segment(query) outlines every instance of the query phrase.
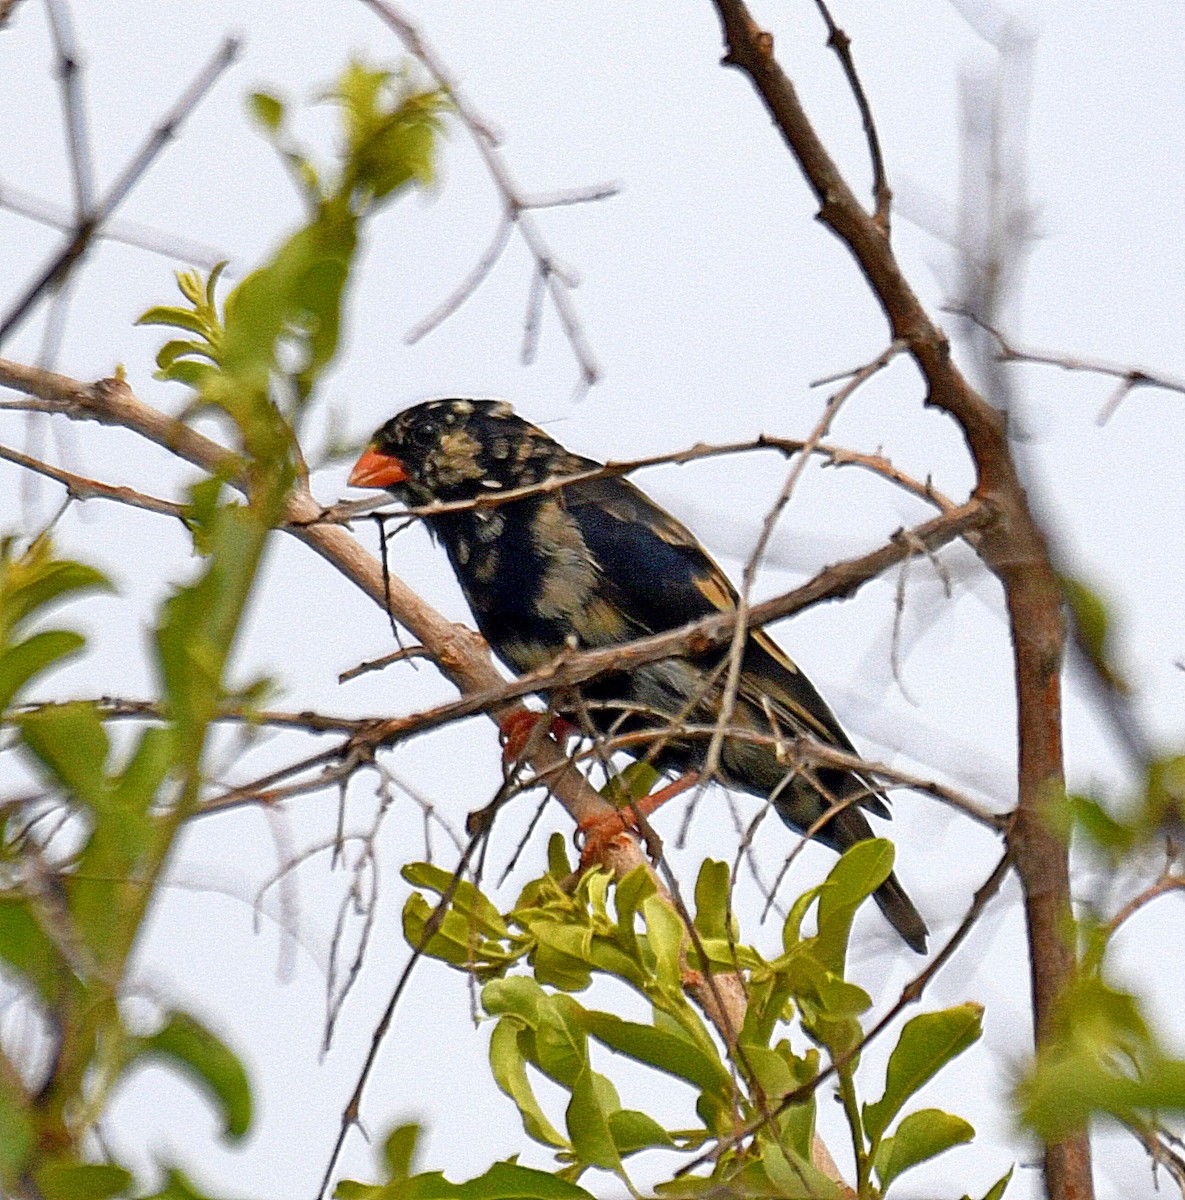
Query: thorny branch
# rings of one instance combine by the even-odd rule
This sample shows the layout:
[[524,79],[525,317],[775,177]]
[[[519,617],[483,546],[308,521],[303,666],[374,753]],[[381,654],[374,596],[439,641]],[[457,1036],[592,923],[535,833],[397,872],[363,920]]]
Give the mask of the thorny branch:
[[[421,517],[478,508],[492,508],[523,497],[551,492],[576,482],[629,475],[644,468],[667,464],[680,465],[706,458],[730,455],[771,448],[789,458],[799,454],[824,458],[826,467],[856,466],[878,475],[943,512],[949,512],[957,507],[957,503],[936,489],[930,480],[919,480],[898,469],[884,454],[862,452],[824,442],[812,444],[810,440],[782,438],[761,433],[756,439],[720,444],[698,443],[682,450],[628,460],[611,460],[597,467],[561,476],[553,476],[534,484],[503,490],[469,500],[438,502],[425,506],[409,506],[398,510],[400,516]],[[322,522],[347,522],[364,510],[370,511],[388,500],[368,498],[362,501],[341,502],[323,510],[317,519]],[[0,407],[28,407],[28,402],[0,403]],[[859,373],[862,368],[837,377],[846,378]]]
[[[492,663],[480,637],[442,618],[397,577],[391,576],[385,595],[380,564],[342,527],[317,523],[321,508],[303,483],[292,493],[286,508],[286,531],[310,547],[375,601],[392,612],[425,645],[441,668],[465,692],[494,690],[503,679]],[[176,419],[140,402],[124,380],[112,379],[89,385],[49,372],[0,359],[0,384],[37,397],[44,411],[59,413],[75,420],[94,420],[104,424],[123,426],[206,471],[224,473],[232,486],[243,487],[244,480],[237,455]],[[540,746],[534,766],[537,771],[556,770],[551,784],[555,795],[578,823],[596,813],[614,810],[569,767],[560,746],[549,739]],[[504,719],[514,708],[513,703],[490,714],[497,720]]]
[[812,454],[827,433],[841,406],[856,390],[887,365],[904,347],[904,342],[896,341],[869,363],[852,373],[848,381],[830,397],[817,424],[793,462],[777,498],[766,514],[757,542],[745,565],[737,606],[737,615],[729,649],[728,668],[718,719],[721,732],[713,737],[708,748],[697,798],[719,769],[720,755],[724,742],[723,728],[731,723],[740,683],[752,588],[776,524],[789,501],[796,485]]
[[836,53],[858,108],[867,142],[873,177],[872,188],[875,208],[874,219],[887,235],[889,231],[892,194],[887,179],[885,164],[871,107],[856,69],[849,35],[836,24],[825,0],[814,0],[828,31],[828,44]]

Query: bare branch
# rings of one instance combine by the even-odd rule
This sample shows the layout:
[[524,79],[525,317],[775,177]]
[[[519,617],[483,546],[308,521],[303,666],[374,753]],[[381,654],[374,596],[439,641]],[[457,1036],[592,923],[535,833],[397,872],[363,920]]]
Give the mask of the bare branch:
[[88,211],[76,226],[73,235],[62,249],[58,251],[13,306],[0,325],[0,343],[23,322],[37,300],[46,290],[60,285],[87,250],[97,231],[125,198],[164,147],[176,136],[180,126],[239,53],[239,41],[227,38],[215,54],[157,126],[151,131],[144,144],[92,211]]
[[[488,122],[479,114],[439,56],[435,53],[413,22],[390,0],[362,0],[396,36],[449,96],[458,115],[469,132],[504,205],[504,223],[515,226],[535,261],[535,274],[541,276],[581,372],[580,395],[597,382],[601,373],[569,293],[576,282],[550,249],[530,211],[547,205],[521,193],[502,157]],[[497,239],[467,280],[435,314],[415,328],[418,335],[439,323],[438,313],[459,307],[486,274],[502,251]],[[604,187],[585,193],[573,193],[561,203],[585,202],[614,194]]]
[[974,320],[996,340],[999,349],[998,360],[1005,363],[1021,363],[1052,366],[1066,371],[1098,374],[1119,379],[1119,386],[1100,411],[1096,419],[1099,425],[1105,424],[1128,393],[1139,387],[1151,387],[1170,391],[1185,395],[1185,380],[1164,373],[1104,360],[1019,346],[1011,341],[998,329],[975,317],[964,309],[949,309],[959,315]]
[[1169,893],[1185,890],[1185,877],[1167,871],[1154,883],[1128,901],[1107,923],[1104,929],[1105,938],[1110,939],[1121,926],[1139,910],[1156,899]]
[[[1010,450],[1004,417],[978,394],[953,362],[946,335],[929,316],[902,271],[885,232],[861,206],[810,121],[791,82],[773,55],[773,38],[757,25],[743,0],[714,0],[727,48],[725,62],[749,76],[820,205],[819,217],[850,250],[886,317],[892,337],[904,339],[927,385],[927,403],[949,414],[959,425],[977,469],[976,497],[997,504],[999,518],[976,543],[977,552],[1004,586],[1014,655],[1019,740],[1018,807],[1008,842],[1024,891],[1035,1029],[1039,1045],[1050,1035],[1058,998],[1074,977],[1074,952],[1063,933],[1072,917],[1067,846],[1057,838],[1045,811],[1063,786],[1060,672],[1064,646],[1061,591],[1041,529],[1035,520]],[[1045,1147],[1045,1182],[1052,1200],[1085,1200],[1092,1195],[1089,1139],[1083,1133]]]
[[498,226],[493,240],[467,277],[462,281],[451,295],[407,332],[404,339],[407,344],[414,344],[441,325],[458,310],[478,289],[500,258],[509,240],[514,224],[511,218],[504,215]]
[[68,8],[64,0],[47,0],[46,9],[57,62],[57,71],[61,86],[61,95],[74,197],[75,222],[80,227],[93,207],[93,168],[80,83],[81,64],[79,60]]
[[[227,254],[199,242],[175,236],[142,223],[113,217],[94,233],[94,240],[106,240],[128,245],[174,260],[184,261],[207,271],[228,258]],[[63,232],[73,232],[74,220],[66,209],[11,184],[0,181],[0,207]],[[223,274],[224,279],[233,277],[234,271],[228,267]]]
[[6,460],[64,485],[70,499],[80,501],[97,498],[109,500],[148,511],[173,517],[181,521],[185,519],[184,505],[160,499],[128,487],[112,485],[66,471],[19,452],[0,445],[0,459]]
[[875,207],[874,219],[887,234],[889,230],[892,194],[888,184],[885,166],[871,107],[856,69],[851,49],[851,38],[835,22],[825,0],[814,0],[828,30],[828,44],[836,53],[856,102],[867,141],[873,176],[872,189]]
[[[463,692],[489,693],[501,686],[504,680],[491,661],[483,640],[478,635],[445,619],[396,576],[390,576],[384,590],[382,567],[349,532],[337,525],[318,522],[323,509],[302,482],[287,501],[285,531],[306,544],[415,635],[435,661]],[[126,428],[208,472],[221,472],[231,486],[243,488],[246,480],[237,455],[182,422],[139,401],[124,379],[107,379],[90,386],[55,373],[0,359],[0,384],[34,396],[39,410]],[[581,778],[555,740],[547,738],[534,754],[533,765],[539,774],[549,772],[551,791],[577,823],[616,810]],[[495,721],[504,719],[519,707],[512,702],[489,710]],[[643,858],[633,842],[633,866]]]

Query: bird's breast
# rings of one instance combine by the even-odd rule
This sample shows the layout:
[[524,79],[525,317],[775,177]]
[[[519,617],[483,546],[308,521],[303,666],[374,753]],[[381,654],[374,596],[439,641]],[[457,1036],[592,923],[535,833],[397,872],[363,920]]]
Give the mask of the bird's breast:
[[609,645],[630,639],[631,634],[623,615],[600,594],[600,571],[576,524],[554,497],[545,496],[493,507],[443,515],[435,520],[435,531],[442,541],[481,632],[498,655],[519,673],[542,667],[570,645],[582,648]]

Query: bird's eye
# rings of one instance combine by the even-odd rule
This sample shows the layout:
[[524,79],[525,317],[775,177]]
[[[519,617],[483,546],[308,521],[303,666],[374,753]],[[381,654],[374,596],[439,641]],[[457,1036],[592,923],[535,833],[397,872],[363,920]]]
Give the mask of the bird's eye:
[[421,449],[426,450],[432,447],[438,439],[439,429],[434,422],[423,422],[412,427],[408,432],[408,438],[411,443]]

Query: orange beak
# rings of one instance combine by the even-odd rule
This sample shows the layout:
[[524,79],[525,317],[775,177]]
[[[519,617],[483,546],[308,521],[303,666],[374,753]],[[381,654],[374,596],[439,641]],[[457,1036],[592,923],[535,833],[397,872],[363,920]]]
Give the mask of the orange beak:
[[403,464],[397,457],[379,452],[373,447],[368,447],[355,464],[348,479],[348,485],[354,487],[387,488],[404,481],[409,477]]

